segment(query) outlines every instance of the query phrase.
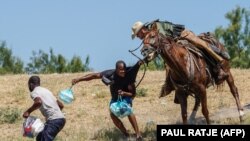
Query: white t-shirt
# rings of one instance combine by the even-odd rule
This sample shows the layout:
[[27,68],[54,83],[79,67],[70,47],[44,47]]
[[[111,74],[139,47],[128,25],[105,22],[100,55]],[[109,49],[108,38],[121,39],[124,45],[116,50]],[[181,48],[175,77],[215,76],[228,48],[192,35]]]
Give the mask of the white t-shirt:
[[33,100],[37,97],[40,97],[42,102],[42,104],[40,108],[41,113],[45,116],[47,120],[59,119],[60,118],[65,118],[63,113],[61,111],[57,103],[57,99],[56,98],[52,93],[52,92],[47,89],[40,86],[37,86],[31,93],[31,97]]

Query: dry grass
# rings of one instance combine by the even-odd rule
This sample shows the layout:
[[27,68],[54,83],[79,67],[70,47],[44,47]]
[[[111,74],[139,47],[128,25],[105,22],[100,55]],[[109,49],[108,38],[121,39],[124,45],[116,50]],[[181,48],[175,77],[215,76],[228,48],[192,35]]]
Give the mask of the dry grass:
[[[59,134],[56,140],[59,141],[72,141],[101,140],[119,140],[121,135],[110,118],[108,108],[110,98],[109,89],[99,80],[94,80],[92,81],[79,83],[73,88],[76,100],[72,104],[66,105],[63,111],[66,114],[67,122],[63,130]],[[147,95],[135,98],[133,106],[141,132],[143,133],[144,140],[156,140],[155,132],[157,124],[173,124],[181,122],[180,110],[180,106],[173,103],[174,93],[166,97],[159,99],[158,96],[161,86],[164,81],[165,71],[148,71],[144,79],[138,88],[139,89],[146,89],[146,94]],[[0,109],[15,108],[21,111],[20,118],[24,110],[32,104],[27,87],[27,81],[30,75],[6,75],[0,77],[0,87],[1,93],[0,100],[1,102]],[[223,87],[224,88],[219,90],[213,87],[208,88],[208,106],[213,123],[220,124],[239,124],[238,115],[234,98],[231,94],[227,84]],[[40,75],[42,86],[46,87],[52,91],[57,98],[58,92],[69,87],[72,79],[86,74],[88,73],[79,73],[77,74],[60,74]],[[248,105],[250,100],[249,92],[250,90],[250,70],[233,69],[232,72],[240,95],[240,99],[243,105]],[[22,137],[22,117],[13,124],[5,123],[0,124],[0,128],[1,132],[0,136],[1,140],[9,141],[28,140],[32,140]],[[133,129],[130,124],[127,118],[122,119],[122,120],[127,128],[131,133],[134,133]],[[190,113],[193,106],[194,99],[191,96],[188,100],[189,104],[188,111]],[[197,120],[200,120],[199,124],[204,124],[204,119],[199,109],[197,116]],[[31,115],[42,117],[42,116],[38,110]],[[139,72],[138,80],[142,77],[142,72]],[[249,122],[249,118],[245,120]],[[247,112],[249,108],[245,111]]]

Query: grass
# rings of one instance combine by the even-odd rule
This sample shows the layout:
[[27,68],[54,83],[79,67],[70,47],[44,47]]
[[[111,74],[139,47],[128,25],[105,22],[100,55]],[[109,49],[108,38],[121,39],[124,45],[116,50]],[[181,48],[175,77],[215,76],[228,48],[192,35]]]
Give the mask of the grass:
[[137,93],[136,96],[139,97],[146,97],[147,95],[147,91],[149,91],[145,88],[140,88],[135,92]]
[[[73,88],[75,99],[71,104],[67,104],[63,110],[67,119],[66,124],[62,131],[56,136],[56,141],[86,141],[91,140],[102,141],[121,140],[122,135],[113,123],[109,115],[109,105],[110,97],[109,88],[102,83],[101,80],[93,80],[91,81],[78,83]],[[156,140],[156,125],[161,124],[177,124],[181,122],[180,106],[173,103],[174,97],[174,92],[167,96],[160,99],[158,97],[161,87],[165,80],[164,81],[165,71],[148,71],[143,80],[137,89],[137,96],[134,100],[133,105],[133,109],[137,119],[139,128],[145,141],[149,141]],[[33,102],[30,97],[27,86],[27,82],[30,76],[25,74],[23,75],[5,75],[0,77],[0,88],[1,92],[0,101],[0,115],[0,128],[1,132],[0,136],[1,140],[8,141],[32,141],[32,139],[22,137],[22,114]],[[223,124],[239,124],[238,114],[235,101],[226,83],[223,88],[218,90],[218,89],[210,86],[207,90],[208,107],[212,123]],[[59,91],[70,87],[72,79],[87,74],[88,73],[62,74],[57,74],[39,75],[41,78],[41,85],[51,90],[57,98]],[[250,89],[250,70],[234,69],[233,68],[232,73],[234,77],[235,83],[238,89],[242,105],[246,105],[250,103],[250,97],[249,93]],[[122,121],[131,134],[135,133],[128,119],[123,117]],[[196,115],[197,124],[204,124],[204,119],[200,108]],[[191,113],[194,102],[194,98],[190,97],[188,99],[188,114]],[[244,110],[246,114],[244,124],[250,124],[249,109]],[[40,117],[44,121],[43,117],[38,109],[30,115]],[[143,72],[139,72],[137,79],[142,77]],[[218,117],[219,112],[222,116]]]
[[21,111],[19,109],[15,108],[12,108],[8,107],[6,108],[0,108],[0,124],[13,124],[17,122],[17,121],[21,119],[20,116],[21,118]]

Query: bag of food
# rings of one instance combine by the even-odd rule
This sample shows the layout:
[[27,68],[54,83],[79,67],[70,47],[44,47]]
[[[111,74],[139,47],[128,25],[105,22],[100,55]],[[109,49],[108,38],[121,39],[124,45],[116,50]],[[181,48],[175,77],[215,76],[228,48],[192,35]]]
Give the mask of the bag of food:
[[59,95],[59,99],[64,102],[64,103],[69,104],[74,100],[74,95],[72,89],[72,87],[69,88],[61,91],[60,91]]
[[43,132],[44,127],[44,123],[38,118],[32,116],[28,116],[30,117],[26,118],[23,124],[23,136],[26,137],[33,138],[37,136],[42,130]]
[[122,118],[129,115],[133,113],[132,107],[125,101],[122,100],[121,96],[119,96],[117,102],[115,102],[110,105],[110,109],[113,114],[118,117]]

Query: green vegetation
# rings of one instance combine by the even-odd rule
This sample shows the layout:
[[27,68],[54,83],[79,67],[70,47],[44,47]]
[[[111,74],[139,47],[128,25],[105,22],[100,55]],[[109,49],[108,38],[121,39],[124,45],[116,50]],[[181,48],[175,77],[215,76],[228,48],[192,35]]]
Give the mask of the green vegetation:
[[164,70],[165,68],[165,67],[163,59],[159,56],[157,57],[152,61],[148,63],[147,69],[150,70]]
[[13,56],[12,54],[12,50],[7,48],[6,43],[7,42],[3,42],[1,43],[0,44],[0,74],[12,73],[15,74],[19,73],[23,73],[23,62],[18,58]]
[[137,89],[136,93],[136,97],[146,97],[147,95],[147,89],[143,88],[139,88],[141,89]]
[[0,124],[6,123],[11,124],[16,122],[22,118],[20,118],[21,116],[21,111],[19,109],[15,108],[12,108],[9,107],[5,108],[1,108],[0,111]]
[[20,58],[13,56],[12,51],[12,50],[7,47],[6,42],[2,42],[1,44],[0,42],[0,74],[11,74],[32,73],[41,73],[45,74],[52,73],[64,73],[69,72],[73,73],[78,72],[83,72],[91,70],[89,67],[90,58],[87,56],[84,63],[83,62],[80,56],[75,56],[68,62],[63,55],[60,54],[56,56],[51,48],[49,54],[41,50],[40,49],[37,53],[36,51],[32,51],[32,57],[30,57],[30,61],[24,69],[24,64],[22,60]]
[[236,8],[229,12],[225,15],[226,19],[228,19],[230,23],[229,23],[228,27],[223,28],[222,26],[216,28],[215,30],[215,34],[218,39],[224,44],[229,53],[231,57],[230,62],[231,62],[231,66],[235,68],[250,68],[250,17],[250,11],[244,8],[238,7],[236,7]]
[[32,53],[32,57],[30,57],[31,62],[29,63],[25,69],[26,72],[31,73],[60,73],[73,72],[71,73],[78,72],[83,72],[88,71],[91,69],[88,67],[89,63],[89,57],[88,55],[86,59],[84,64],[82,61],[80,56],[74,56],[69,63],[61,54],[57,55],[54,54],[53,49],[50,49],[50,53],[48,54],[41,50],[40,49],[38,53],[34,51]]

